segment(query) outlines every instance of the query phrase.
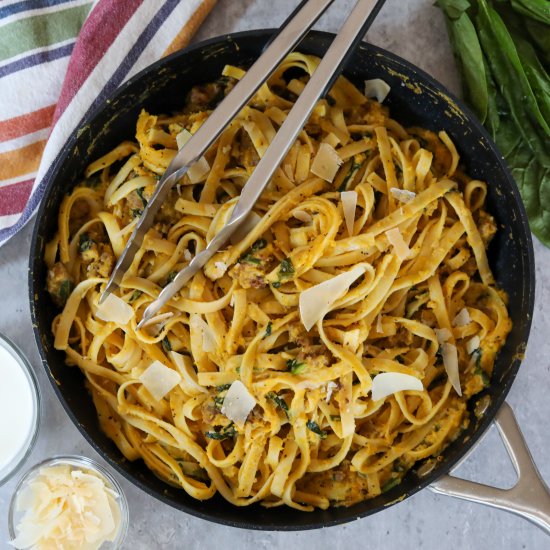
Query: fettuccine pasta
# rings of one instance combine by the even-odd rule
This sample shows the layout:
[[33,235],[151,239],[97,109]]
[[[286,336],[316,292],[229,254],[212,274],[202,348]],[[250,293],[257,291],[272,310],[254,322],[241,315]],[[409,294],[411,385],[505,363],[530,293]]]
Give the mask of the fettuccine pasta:
[[102,428],[129,461],[141,459],[157,476],[202,501],[218,493],[235,505],[286,505],[302,510],[352,504],[390,490],[418,461],[437,456],[468,424],[467,400],[489,384],[494,360],[511,327],[504,293],[496,288],[485,250],[497,227],[484,208],[488,185],[462,173],[456,148],[448,135],[419,128],[404,129],[381,104],[366,97],[342,76],[325,99],[319,100],[309,121],[233,242],[214,256],[144,329],[135,329],[144,310],[166,285],[224,226],[246,182],[317,65],[317,59],[294,52],[287,59],[193,169],[170,192],[113,301],[118,309],[105,313],[97,303],[108,278],[156,184],[181,144],[200,127],[213,107],[245,72],[229,65],[219,81],[191,89],[184,111],[169,116],[140,112],[134,141],[124,142],[88,166],[82,183],[62,200],[57,233],[46,249],[49,291],[62,310],[52,323],[56,348],[84,373]]

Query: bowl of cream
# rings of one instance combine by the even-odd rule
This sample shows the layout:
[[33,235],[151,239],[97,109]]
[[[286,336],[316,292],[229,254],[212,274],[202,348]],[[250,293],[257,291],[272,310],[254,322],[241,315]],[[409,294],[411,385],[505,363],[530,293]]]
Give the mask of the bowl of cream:
[[37,437],[40,418],[40,395],[35,375],[29,363],[17,346],[5,336],[0,333],[0,486],[13,476],[30,454]]

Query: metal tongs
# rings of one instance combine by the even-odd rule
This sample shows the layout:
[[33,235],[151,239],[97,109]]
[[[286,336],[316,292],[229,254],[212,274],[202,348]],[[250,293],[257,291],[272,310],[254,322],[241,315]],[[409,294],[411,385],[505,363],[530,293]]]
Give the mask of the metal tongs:
[[[355,6],[316,69],[270,145],[245,185],[229,220],[208,244],[206,248],[195,256],[160,293],[158,297],[146,309],[138,325],[139,329],[158,312],[229,240],[231,236],[245,220],[306,123],[318,99],[328,91],[338,76],[342,67],[377,15],[385,0],[358,0]],[[155,216],[170,190],[201,157],[273,72],[288,53],[294,49],[303,37],[334,0],[304,0],[286,21],[260,57],[192,137],[176,155],[157,185],[113,271],[99,302],[121,284],[124,275],[142,244],[146,233],[153,223]]]

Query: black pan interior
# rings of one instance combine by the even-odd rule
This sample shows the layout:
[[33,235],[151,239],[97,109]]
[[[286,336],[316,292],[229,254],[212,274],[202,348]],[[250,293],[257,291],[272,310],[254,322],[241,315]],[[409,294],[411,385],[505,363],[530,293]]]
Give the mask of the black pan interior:
[[[298,530],[334,525],[374,513],[414,493],[445,473],[462,458],[488,426],[506,395],[519,367],[531,324],[534,296],[534,263],[531,237],[519,193],[499,154],[481,126],[467,108],[427,75],[407,62],[384,50],[362,42],[347,64],[344,74],[360,85],[365,78],[383,78],[392,88],[386,102],[394,118],[406,125],[418,125],[434,130],[446,130],[457,146],[469,175],[489,182],[488,208],[497,219],[500,230],[489,248],[490,261],[499,285],[507,292],[514,328],[498,358],[492,385],[487,392],[492,402],[481,421],[474,421],[465,433],[445,451],[442,461],[427,475],[421,478],[413,471],[409,473],[400,485],[377,498],[351,507],[304,513],[286,508],[265,509],[257,505],[240,510],[218,496],[206,502],[200,502],[158,480],[141,461],[132,463],[126,461],[116,447],[99,429],[93,404],[83,385],[83,377],[77,369],[65,367],[63,354],[54,350],[50,329],[56,309],[45,290],[46,271],[42,261],[45,244],[56,230],[58,208],[64,194],[77,183],[87,164],[108,151],[124,139],[133,139],[136,119],[142,106],[154,113],[164,113],[181,108],[187,92],[192,85],[217,79],[226,63],[247,66],[258,57],[271,34],[269,29],[236,34],[207,41],[162,60],[132,79],[112,98],[81,124],[48,173],[45,196],[37,217],[30,257],[30,298],[35,334],[45,368],[56,394],[72,420],[85,438],[118,471],[149,494],[179,509],[207,520],[242,528],[273,530]],[[312,31],[298,48],[303,52],[322,56],[333,38],[331,34]]]

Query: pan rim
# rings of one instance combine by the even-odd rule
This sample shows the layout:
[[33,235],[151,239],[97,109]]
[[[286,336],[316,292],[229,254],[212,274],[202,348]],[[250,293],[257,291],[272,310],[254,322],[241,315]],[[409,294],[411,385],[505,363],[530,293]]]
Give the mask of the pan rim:
[[[358,505],[348,508],[350,513],[343,517],[316,519],[316,512],[301,513],[301,523],[259,524],[247,520],[237,521],[220,517],[174,500],[163,493],[150,487],[107,454],[79,422],[60,389],[50,369],[35,310],[35,294],[44,291],[37,287],[34,275],[34,265],[38,260],[35,253],[41,249],[39,230],[46,209],[47,197],[68,154],[78,142],[79,130],[100,115],[109,102],[124,94],[126,90],[149,73],[170,64],[172,60],[211,46],[251,38],[268,40],[276,29],[256,29],[233,33],[207,39],[172,54],[150,65],[129,79],[104,101],[88,113],[76,127],[45,175],[43,182],[44,194],[37,212],[30,249],[29,268],[29,295],[34,334],[43,367],[57,398],[73,423],[92,448],[112,467],[126,479],[149,495],[174,508],[204,520],[232,527],[256,530],[279,531],[289,531],[308,530],[334,526],[369,516],[410,497],[453,469],[463,458],[469,454],[492,423],[494,416],[504,401],[517,375],[521,362],[519,358],[511,361],[506,379],[491,403],[490,408],[469,440],[465,442],[454,459],[443,465],[436,467],[432,473],[419,480],[416,485],[386,503],[357,512],[352,512]],[[533,244],[525,210],[517,187],[506,164],[491,137],[472,112],[463,102],[423,70],[392,52],[363,41],[357,49],[366,49],[376,55],[384,56],[413,72],[419,79],[447,96],[466,117],[486,143],[502,169],[515,202],[519,207],[520,218],[518,226],[521,230],[527,244],[525,260],[529,277],[524,283],[529,316],[520,335],[523,345],[527,345],[533,316],[535,292],[535,268]],[[312,37],[328,40],[332,40],[336,34],[322,31],[310,31],[302,44]],[[312,517],[311,522],[303,518]]]

